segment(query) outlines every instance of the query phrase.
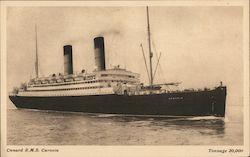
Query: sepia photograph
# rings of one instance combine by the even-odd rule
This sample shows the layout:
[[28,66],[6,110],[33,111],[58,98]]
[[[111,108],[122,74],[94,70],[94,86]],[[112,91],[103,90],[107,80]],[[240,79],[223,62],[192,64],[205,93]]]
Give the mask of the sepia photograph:
[[[190,3],[179,5],[173,2],[160,4],[152,2],[100,3],[96,2],[74,3],[67,2],[61,3],[24,3],[7,3],[1,7],[1,37],[1,82],[1,101],[2,125],[2,150],[6,156],[24,155],[28,152],[39,153],[60,153],[69,146],[115,146],[123,146],[128,149],[134,146],[144,146],[148,148],[152,146],[166,147],[173,146],[211,146],[202,149],[209,155],[243,155],[249,153],[249,138],[249,123],[249,93],[249,67],[248,30],[245,29],[248,24],[246,12],[247,1],[242,1],[238,4],[221,3],[214,5]],[[162,156],[171,156],[166,151]],[[181,150],[175,149],[175,153]]]

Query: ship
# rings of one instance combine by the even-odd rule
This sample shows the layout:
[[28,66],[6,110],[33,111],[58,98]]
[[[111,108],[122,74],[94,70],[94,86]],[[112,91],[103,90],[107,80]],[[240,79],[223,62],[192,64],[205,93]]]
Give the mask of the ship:
[[226,88],[221,82],[213,88],[196,89],[172,90],[169,86],[178,86],[180,82],[165,83],[159,84],[154,84],[154,75],[152,65],[152,61],[153,53],[151,49],[151,45],[149,15],[148,7],[146,8],[147,18],[148,52],[149,68],[148,68],[144,51],[143,54],[150,84],[146,85],[140,82],[140,74],[121,68],[119,65],[109,69],[106,68],[105,57],[105,53],[104,36],[99,36],[94,39],[94,58],[96,67],[94,71],[89,73],[83,70],[79,73],[73,73],[72,45],[67,45],[63,46],[64,65],[64,73],[54,74],[47,77],[39,77],[38,72],[37,36],[36,39],[36,57],[35,66],[36,76],[12,91],[9,95],[9,98],[18,109],[28,109],[60,111],[77,112],[104,114],[111,114],[143,116],[175,116],[179,117],[186,116],[210,116],[225,117],[226,97],[227,93]]

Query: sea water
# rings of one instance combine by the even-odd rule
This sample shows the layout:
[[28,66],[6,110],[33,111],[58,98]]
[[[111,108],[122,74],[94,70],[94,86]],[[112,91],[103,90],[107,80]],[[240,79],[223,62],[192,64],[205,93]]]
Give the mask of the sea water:
[[66,112],[43,111],[20,109],[7,109],[7,144],[10,145],[243,145],[243,127],[242,106],[231,106],[227,108],[226,118],[220,118],[211,116],[205,117],[180,117],[176,118],[172,117],[142,117],[105,114],[68,113]]

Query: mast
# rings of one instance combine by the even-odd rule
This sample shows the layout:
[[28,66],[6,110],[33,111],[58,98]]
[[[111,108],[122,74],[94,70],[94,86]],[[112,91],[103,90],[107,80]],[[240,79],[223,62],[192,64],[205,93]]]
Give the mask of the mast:
[[38,54],[37,41],[37,25],[35,25],[35,34],[36,48],[35,46],[36,50],[36,57],[35,66],[36,78],[40,77],[38,75]]
[[149,53],[149,59],[150,73],[150,86],[154,85],[153,84],[153,79],[152,64],[152,60],[153,54],[151,49],[151,45],[150,30],[149,18],[148,5],[147,7],[147,24],[148,38]]

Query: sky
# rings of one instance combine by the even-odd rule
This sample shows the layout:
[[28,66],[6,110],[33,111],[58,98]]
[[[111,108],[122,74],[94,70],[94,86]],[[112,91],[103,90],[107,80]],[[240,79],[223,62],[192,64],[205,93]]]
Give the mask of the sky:
[[[116,65],[141,75],[141,81],[147,84],[148,82],[147,74],[140,45],[142,43],[146,56],[148,53],[146,7],[46,7],[8,7],[7,12],[7,69],[8,91],[35,76],[35,25],[37,25],[39,66],[39,76],[48,76],[54,73],[63,73],[63,46],[70,43],[73,47],[73,64],[74,72],[79,72],[84,69],[91,73],[95,69],[94,60],[94,47],[93,38],[99,36],[103,36],[105,41],[106,61],[107,68],[111,68]],[[160,65],[157,70],[155,78],[155,83],[173,82],[182,82],[179,88],[202,88],[206,87],[211,88],[218,86],[221,80],[228,90],[228,95],[227,99],[230,105],[242,105],[243,95],[243,8],[238,6],[150,6],[149,10],[153,55],[153,69],[155,69],[157,58],[161,51]]]

